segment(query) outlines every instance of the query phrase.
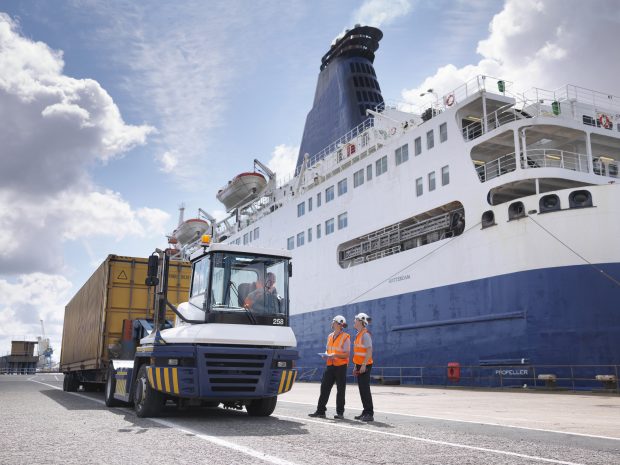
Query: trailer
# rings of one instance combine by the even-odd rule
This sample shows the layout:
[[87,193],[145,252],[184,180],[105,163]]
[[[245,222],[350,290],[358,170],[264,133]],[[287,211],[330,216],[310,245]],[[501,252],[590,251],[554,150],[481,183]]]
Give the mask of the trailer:
[[[143,337],[152,331],[154,322],[153,307],[155,295],[152,289],[145,285],[148,263],[147,258],[141,258],[109,255],[66,306],[65,311],[59,370],[65,374],[63,386],[65,391],[76,391],[81,385],[84,390],[103,390],[106,381],[110,360],[134,355],[136,345],[133,341],[138,337]],[[167,297],[170,302],[177,304],[186,299],[190,284],[191,268],[189,262],[175,261],[170,263],[169,283]],[[172,311],[168,311],[165,318],[169,321],[173,320],[175,315]]]

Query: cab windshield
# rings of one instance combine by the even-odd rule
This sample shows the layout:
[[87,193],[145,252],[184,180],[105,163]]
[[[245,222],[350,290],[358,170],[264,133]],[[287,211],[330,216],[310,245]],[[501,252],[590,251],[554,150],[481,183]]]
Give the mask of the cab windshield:
[[279,324],[286,325],[288,321],[288,259],[284,258],[218,252],[203,257],[193,264],[194,269],[190,302],[193,306],[203,309],[206,314],[206,320],[216,322],[267,324]]

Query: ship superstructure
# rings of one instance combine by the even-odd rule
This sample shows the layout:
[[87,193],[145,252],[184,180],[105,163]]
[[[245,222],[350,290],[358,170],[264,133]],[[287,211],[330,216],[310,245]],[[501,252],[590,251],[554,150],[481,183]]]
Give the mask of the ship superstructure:
[[317,366],[326,331],[335,313],[351,318],[360,311],[371,315],[377,363],[384,367],[445,366],[449,362],[475,366],[544,365],[620,365],[620,348],[616,340],[620,330],[620,201],[620,97],[569,85],[554,91],[535,90],[514,95],[512,82],[481,75],[441,97],[428,109],[416,110],[403,105],[382,103],[365,110],[368,118],[339,135],[322,149],[300,160],[295,178],[279,186],[274,179],[213,228],[217,239],[227,242],[290,250],[295,264],[291,308],[292,322],[300,346],[301,366]]

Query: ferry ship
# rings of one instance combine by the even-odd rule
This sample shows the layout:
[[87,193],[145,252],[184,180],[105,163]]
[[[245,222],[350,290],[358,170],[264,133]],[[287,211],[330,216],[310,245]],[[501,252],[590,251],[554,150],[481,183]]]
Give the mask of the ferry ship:
[[359,311],[370,315],[376,373],[418,367],[409,374],[411,382],[459,382],[445,367],[492,367],[492,375],[525,379],[548,371],[562,378],[569,370],[587,366],[581,376],[571,372],[572,379],[617,373],[620,355],[620,97],[571,85],[552,91],[536,89],[517,95],[510,81],[481,75],[442,96],[428,89],[435,102],[422,111],[384,101],[373,64],[382,34],[378,28],[357,25],[334,43],[322,59],[313,108],[308,114],[294,178],[279,184],[274,173],[256,159],[254,172],[264,180],[238,193],[224,191],[238,184],[230,181],[217,195],[226,197],[229,216],[218,223],[211,218],[216,241],[290,250],[295,268],[291,283],[290,319],[298,340],[302,367],[318,367],[333,316],[344,315],[350,323]]

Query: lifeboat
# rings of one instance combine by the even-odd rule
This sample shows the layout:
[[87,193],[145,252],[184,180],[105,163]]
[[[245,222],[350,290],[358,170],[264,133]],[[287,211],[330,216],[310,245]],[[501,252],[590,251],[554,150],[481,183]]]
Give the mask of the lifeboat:
[[267,182],[264,176],[256,172],[246,172],[238,175],[234,178],[224,187],[218,191],[216,198],[223,203],[227,211],[231,210],[245,202],[249,201],[257,197],[265,187]]
[[172,234],[169,240],[169,244],[178,244],[182,246],[190,243],[199,238],[209,230],[209,224],[207,221],[200,219],[189,219],[179,224],[179,225]]

